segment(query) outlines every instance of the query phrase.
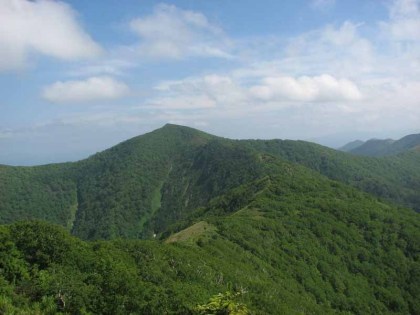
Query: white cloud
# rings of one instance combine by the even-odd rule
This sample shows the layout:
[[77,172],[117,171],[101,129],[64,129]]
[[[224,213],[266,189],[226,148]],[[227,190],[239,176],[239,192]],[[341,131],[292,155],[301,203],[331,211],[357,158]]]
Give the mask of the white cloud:
[[165,81],[161,83],[155,88],[163,97],[158,97],[147,102],[157,107],[172,109],[183,109],[216,108],[221,109],[227,107],[238,106],[247,100],[247,91],[228,76],[218,75],[214,74],[200,77],[188,78],[176,81]]
[[394,0],[390,8],[390,21],[381,23],[382,28],[383,27],[385,36],[391,36],[392,39],[399,41],[420,41],[420,0]]
[[207,18],[201,13],[192,11],[182,10],[172,5],[161,4],[156,6],[152,15],[135,19],[131,21],[130,26],[133,31],[141,37],[141,42],[137,49],[141,55],[153,58],[173,58],[178,59],[190,56],[205,56],[227,58],[231,57],[228,52],[229,42],[226,38],[221,28],[209,22]]
[[206,75],[199,77],[186,78],[182,80],[161,82],[156,88],[156,96],[146,101],[142,108],[150,108],[167,110],[198,110],[206,112],[209,119],[223,116],[224,119],[242,117],[254,113],[256,117],[262,113],[290,108],[309,103],[316,106],[311,107],[322,107],[322,104],[334,102],[334,104],[329,106],[341,107],[343,112],[353,111],[358,107],[354,103],[363,99],[362,94],[355,82],[344,78],[336,78],[330,75],[291,77],[293,76],[268,76],[260,75],[249,81],[249,76],[244,80],[235,76],[235,70],[231,73]]
[[44,88],[42,96],[49,101],[57,103],[68,103],[87,102],[101,100],[117,99],[126,95],[129,91],[127,85],[108,76],[102,76],[100,77],[92,77],[85,80],[73,81],[57,82]]
[[275,100],[280,101],[317,102],[348,101],[356,101],[362,98],[361,93],[356,85],[348,79],[337,79],[330,75],[325,75],[311,77],[305,76],[297,78],[287,76],[279,77],[270,77],[263,79],[262,84],[251,88],[251,93],[258,98],[267,101]]
[[101,48],[90,37],[77,22],[76,13],[72,10],[70,6],[62,2],[56,1],[38,0],[34,1],[22,0],[0,0],[0,71],[18,69],[24,67],[28,54],[34,52],[57,58],[64,60],[70,60],[96,56],[101,52]]

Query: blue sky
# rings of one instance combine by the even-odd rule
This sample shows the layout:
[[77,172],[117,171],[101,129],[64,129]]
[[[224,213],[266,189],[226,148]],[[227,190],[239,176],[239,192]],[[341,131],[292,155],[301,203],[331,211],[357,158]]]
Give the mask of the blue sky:
[[357,138],[397,138],[420,130],[420,0],[299,0],[289,1],[267,0],[185,0],[181,1],[111,0],[98,1],[0,0],[0,164],[30,165],[81,159],[131,137],[156,129],[168,122],[195,127],[217,135],[233,138],[272,138],[305,139],[335,147]]

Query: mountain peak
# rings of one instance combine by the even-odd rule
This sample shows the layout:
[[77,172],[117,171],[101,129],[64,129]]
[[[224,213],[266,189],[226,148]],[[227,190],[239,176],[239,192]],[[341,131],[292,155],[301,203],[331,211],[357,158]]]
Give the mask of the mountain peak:
[[205,133],[197,129],[187,126],[170,123],[167,123],[160,128],[159,128],[151,132],[166,131],[179,131],[195,133],[199,133],[203,134]]
[[[169,123],[167,123],[160,128],[153,131],[148,134],[158,135],[162,136],[166,138],[174,138],[183,141],[187,140],[188,141],[197,142],[201,143],[211,139],[219,138],[219,137],[212,135],[194,128],[187,126],[180,125]],[[142,137],[144,136],[139,136]]]

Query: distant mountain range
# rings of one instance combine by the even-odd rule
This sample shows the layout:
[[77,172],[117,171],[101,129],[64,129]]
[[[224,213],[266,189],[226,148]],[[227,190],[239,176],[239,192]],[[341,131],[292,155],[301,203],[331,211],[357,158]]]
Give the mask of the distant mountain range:
[[340,148],[339,150],[359,155],[370,156],[377,156],[375,157],[384,156],[395,155],[411,150],[420,149],[420,134],[411,134],[413,135],[408,135],[398,140],[386,139],[372,139],[365,142],[359,140],[353,141]]
[[420,172],[420,151],[415,149],[416,134],[388,144],[396,152],[380,158],[354,155],[353,151],[369,143],[352,144],[351,154],[303,141],[277,140],[233,140],[217,137],[191,128],[169,124],[150,133],[131,139],[79,162],[29,167],[0,166],[0,224],[0,247],[0,313],[7,308],[10,313],[92,313],[115,314],[139,313],[148,314],[210,314],[204,305],[213,295],[208,307],[234,307],[244,312],[236,314],[411,314],[419,314],[420,252]]

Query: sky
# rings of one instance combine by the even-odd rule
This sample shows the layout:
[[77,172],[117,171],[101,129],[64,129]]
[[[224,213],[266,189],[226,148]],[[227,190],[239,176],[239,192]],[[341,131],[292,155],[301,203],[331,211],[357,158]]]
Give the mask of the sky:
[[0,164],[19,165],[33,165],[82,159],[132,137],[152,131],[168,123],[190,126],[216,135],[231,138],[302,139],[337,148],[354,139],[385,138],[399,138],[407,134],[420,132],[420,0],[184,0],[163,2],[147,0],[107,0],[97,1],[75,0],[0,0]]

